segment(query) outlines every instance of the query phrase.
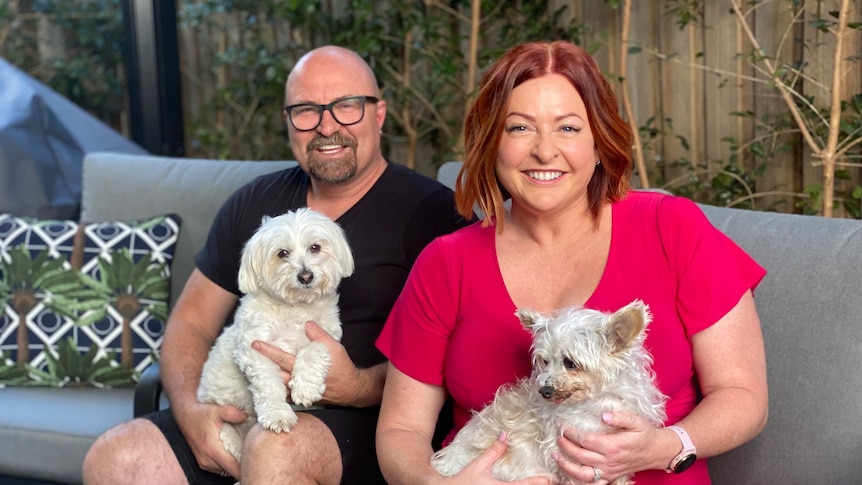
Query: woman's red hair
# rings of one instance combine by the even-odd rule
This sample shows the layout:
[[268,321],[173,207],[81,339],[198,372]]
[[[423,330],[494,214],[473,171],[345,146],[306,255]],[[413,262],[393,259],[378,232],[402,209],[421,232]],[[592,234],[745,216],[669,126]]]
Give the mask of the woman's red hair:
[[475,205],[486,215],[482,225],[488,225],[493,220],[497,219],[498,231],[502,230],[503,218],[496,215],[504,213],[503,202],[509,196],[497,181],[495,169],[499,143],[502,135],[512,90],[526,81],[552,73],[564,76],[575,88],[583,100],[601,164],[597,166],[588,186],[589,208],[596,223],[603,201],[613,202],[623,197],[630,188],[629,179],[632,168],[632,134],[628,124],[620,117],[614,92],[591,57],[583,49],[565,41],[526,43],[512,48],[487,69],[482,78],[477,96],[466,117],[464,133],[465,145],[465,160],[456,182],[455,198],[459,213],[467,217],[472,216]]

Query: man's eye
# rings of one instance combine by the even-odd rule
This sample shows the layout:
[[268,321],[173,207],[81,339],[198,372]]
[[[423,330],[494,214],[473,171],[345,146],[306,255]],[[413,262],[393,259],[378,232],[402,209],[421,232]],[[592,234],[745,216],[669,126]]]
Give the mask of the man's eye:
[[317,108],[310,106],[298,106],[300,107],[295,107],[293,110],[294,115],[301,116],[302,116],[317,112]]
[[286,249],[280,249],[277,255],[279,259],[285,259],[288,258],[290,255],[290,251]]

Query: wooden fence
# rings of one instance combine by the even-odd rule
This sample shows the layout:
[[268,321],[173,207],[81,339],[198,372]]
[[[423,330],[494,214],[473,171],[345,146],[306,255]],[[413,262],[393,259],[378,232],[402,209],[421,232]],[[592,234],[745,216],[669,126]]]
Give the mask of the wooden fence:
[[[836,150],[816,150],[827,146],[830,96],[837,91],[845,107],[839,144],[862,140],[862,1],[851,0],[845,15],[849,22],[838,70],[833,69],[840,0],[617,0],[507,0],[478,2],[474,0],[311,0],[231,2],[238,10],[229,10],[219,0],[178,0],[180,53],[188,156],[242,159],[291,159],[281,112],[284,80],[297,58],[310,48],[330,42],[351,47],[368,59],[377,74],[390,109],[383,137],[390,157],[430,175],[443,160],[461,157],[458,145],[463,118],[477,74],[507,47],[525,40],[562,38],[572,40],[589,50],[615,85],[620,99],[628,93],[632,123],[638,128],[644,163],[634,183],[663,187],[705,202],[784,211],[817,211],[824,182],[823,157]],[[859,165],[862,142],[838,159],[835,187],[839,216],[862,217],[856,210],[843,211],[841,202],[862,200]],[[787,101],[776,87],[777,78],[793,89],[796,104],[821,109],[818,114],[809,109],[794,120]],[[0,38],[15,39],[14,22],[0,26]],[[803,137],[798,124],[806,122],[810,136]],[[838,72],[840,83],[833,83],[833,73]],[[45,18],[38,17],[41,35]],[[97,0],[117,6],[117,0]],[[737,15],[734,4],[745,11]]]

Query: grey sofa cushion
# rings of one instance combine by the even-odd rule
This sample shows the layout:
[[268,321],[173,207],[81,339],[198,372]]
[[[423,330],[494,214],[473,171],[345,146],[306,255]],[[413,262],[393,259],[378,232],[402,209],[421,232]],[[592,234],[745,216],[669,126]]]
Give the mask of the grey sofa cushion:
[[862,479],[862,325],[862,296],[859,291],[862,274],[862,221],[748,211],[703,206],[704,211],[714,224],[738,243],[770,272],[755,292],[765,340],[770,401],[769,421],[763,433],[742,447],[710,461],[711,471],[716,484],[778,483],[799,484],[858,484]]
[[133,389],[57,388],[5,388],[0,390],[0,475],[21,476],[55,481],[61,483],[82,483],[81,464],[88,449],[97,436],[112,426],[132,418],[132,407]]
[[175,212],[181,216],[182,225],[172,268],[171,289],[171,308],[175,302],[194,267],[194,256],[201,248],[214,217],[222,202],[240,186],[255,177],[296,165],[294,161],[250,162],[156,157],[100,152],[90,154],[84,159],[81,221],[90,222],[110,219],[119,220],[138,219]]

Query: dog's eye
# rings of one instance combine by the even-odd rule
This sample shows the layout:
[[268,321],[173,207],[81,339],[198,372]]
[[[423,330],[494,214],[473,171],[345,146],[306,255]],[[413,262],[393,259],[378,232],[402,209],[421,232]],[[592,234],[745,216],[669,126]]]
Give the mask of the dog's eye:
[[321,250],[321,245],[316,243],[314,243],[309,247],[309,251],[314,254],[316,254],[320,252]]
[[277,255],[279,259],[285,259],[289,257],[290,255],[290,251],[285,249],[280,249]]
[[578,370],[581,366],[576,362],[568,358],[565,358],[563,362],[565,368],[572,370]]

